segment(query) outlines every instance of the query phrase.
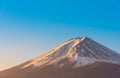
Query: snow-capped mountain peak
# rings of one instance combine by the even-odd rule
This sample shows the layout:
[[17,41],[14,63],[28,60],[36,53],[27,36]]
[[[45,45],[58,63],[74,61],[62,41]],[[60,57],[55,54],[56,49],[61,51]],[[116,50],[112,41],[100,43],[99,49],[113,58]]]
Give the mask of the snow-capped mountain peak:
[[22,67],[23,68],[25,68],[31,66],[35,66],[33,67],[39,66],[43,66],[52,65],[50,64],[55,65],[61,67],[67,65],[73,64],[73,67],[78,67],[93,63],[94,62],[107,62],[116,64],[120,64],[120,55],[117,53],[98,43],[87,37],[76,37],[78,38],[73,38],[65,42],[59,46],[55,48],[51,51],[41,56],[37,56],[39,57],[33,59],[27,64]]

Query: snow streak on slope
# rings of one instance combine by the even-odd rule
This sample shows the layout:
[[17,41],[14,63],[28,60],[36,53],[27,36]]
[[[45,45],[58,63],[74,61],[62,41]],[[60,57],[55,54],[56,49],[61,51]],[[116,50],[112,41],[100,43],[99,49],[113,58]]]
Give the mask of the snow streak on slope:
[[69,40],[57,47],[51,51],[43,55],[33,59],[32,61],[31,59],[31,62],[23,66],[22,68],[25,68],[33,65],[34,67],[39,66],[43,67],[41,66],[52,65],[50,64],[62,67],[63,66],[67,65],[72,64],[74,63],[73,67],[79,67],[85,65],[90,64],[94,62],[108,62],[116,64],[120,64],[120,55],[115,52],[111,50],[106,47],[105,47],[89,38],[85,37],[81,38],[77,37],[79,38],[74,38]]

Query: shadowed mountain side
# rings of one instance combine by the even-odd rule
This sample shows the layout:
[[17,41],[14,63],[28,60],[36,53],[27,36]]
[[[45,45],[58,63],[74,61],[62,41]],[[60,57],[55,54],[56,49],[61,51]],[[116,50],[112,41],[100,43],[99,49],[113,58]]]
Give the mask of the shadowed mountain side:
[[2,71],[0,71],[0,78],[3,78],[3,76],[10,75],[8,74],[15,73],[17,71],[23,66],[30,62],[31,61],[28,61],[24,63],[13,67]]
[[[51,65],[41,68],[32,69],[31,66],[29,69],[29,67],[24,69],[18,70],[14,71],[16,72],[12,72],[10,73],[9,71],[9,75],[1,77],[0,78],[120,78],[120,66],[118,65],[107,63],[99,62],[95,62],[95,63],[81,67],[77,68],[71,68],[71,66],[59,68],[52,65]],[[5,74],[7,72],[8,74],[8,71],[4,71]]]

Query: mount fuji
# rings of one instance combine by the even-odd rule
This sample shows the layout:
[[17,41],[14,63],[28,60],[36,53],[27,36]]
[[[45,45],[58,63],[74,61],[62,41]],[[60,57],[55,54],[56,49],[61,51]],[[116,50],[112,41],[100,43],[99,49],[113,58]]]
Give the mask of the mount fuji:
[[49,52],[45,54],[39,56],[31,60],[19,65],[3,71],[0,71],[0,78],[120,78],[120,54],[96,42],[90,38],[86,37],[76,37],[78,38],[73,38],[65,42],[59,46],[55,48]]

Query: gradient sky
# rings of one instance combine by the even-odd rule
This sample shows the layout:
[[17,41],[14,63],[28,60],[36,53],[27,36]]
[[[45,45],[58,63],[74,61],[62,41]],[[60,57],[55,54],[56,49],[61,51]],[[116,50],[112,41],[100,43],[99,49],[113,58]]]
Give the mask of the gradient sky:
[[33,58],[46,52],[52,49],[68,39],[75,37],[87,36],[104,45],[120,53],[120,4],[119,6],[120,2],[119,0],[0,0],[0,70],[2,70],[21,63]]

